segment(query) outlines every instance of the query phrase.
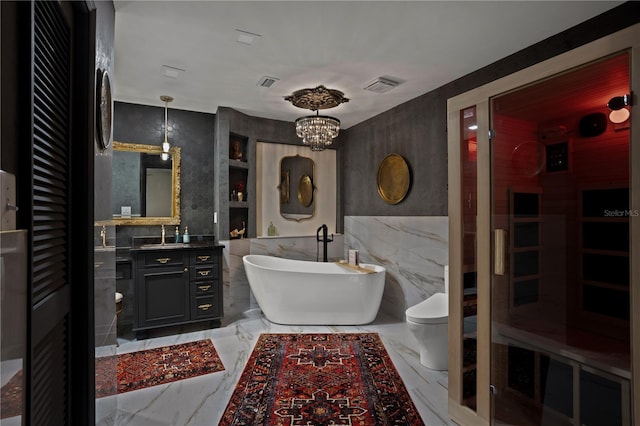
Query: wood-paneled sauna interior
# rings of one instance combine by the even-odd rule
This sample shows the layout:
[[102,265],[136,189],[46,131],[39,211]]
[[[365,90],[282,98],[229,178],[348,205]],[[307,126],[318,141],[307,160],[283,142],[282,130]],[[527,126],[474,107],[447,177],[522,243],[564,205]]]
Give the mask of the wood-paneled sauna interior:
[[[633,212],[629,210],[629,120],[617,124],[609,120],[609,99],[630,93],[629,54],[622,53],[491,99],[492,153],[492,229],[504,231],[505,252],[504,273],[494,275],[491,291],[492,341],[492,383],[503,391],[495,395],[495,419],[515,424],[570,424],[578,418],[581,424],[625,424],[629,417],[630,348],[629,217]],[[472,136],[469,145],[469,157],[473,158]]]

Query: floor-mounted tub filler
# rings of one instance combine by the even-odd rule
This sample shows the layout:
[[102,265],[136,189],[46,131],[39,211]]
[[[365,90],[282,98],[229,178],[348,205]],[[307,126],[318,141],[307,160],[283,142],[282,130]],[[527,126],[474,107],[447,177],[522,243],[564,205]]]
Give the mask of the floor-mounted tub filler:
[[377,265],[360,264],[358,269],[345,264],[294,260],[262,255],[245,255],[243,260],[250,287],[262,311],[269,321],[280,324],[299,325],[357,325],[370,323],[375,319],[380,305],[384,289],[386,268]]

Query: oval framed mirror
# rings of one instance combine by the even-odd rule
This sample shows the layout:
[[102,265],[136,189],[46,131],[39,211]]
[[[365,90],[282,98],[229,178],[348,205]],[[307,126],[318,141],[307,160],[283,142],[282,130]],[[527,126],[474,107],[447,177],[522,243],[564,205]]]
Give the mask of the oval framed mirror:
[[309,207],[313,201],[313,190],[314,190],[312,181],[310,176],[306,175],[302,175],[300,179],[298,187],[298,200],[303,207]]
[[280,214],[284,219],[299,221],[312,218],[315,212],[314,191],[315,191],[314,180],[314,169],[315,165],[312,159],[298,155],[281,158],[280,164],[280,184],[278,185]]
[[101,150],[105,150],[111,144],[112,119],[113,103],[111,93],[111,86],[109,76],[106,70],[97,70],[97,77],[96,110],[97,139]]
[[180,171],[181,151],[180,147],[171,146],[168,161],[161,158],[162,150],[161,146],[119,142],[113,141],[112,180],[112,212],[113,222],[117,225],[180,225]]

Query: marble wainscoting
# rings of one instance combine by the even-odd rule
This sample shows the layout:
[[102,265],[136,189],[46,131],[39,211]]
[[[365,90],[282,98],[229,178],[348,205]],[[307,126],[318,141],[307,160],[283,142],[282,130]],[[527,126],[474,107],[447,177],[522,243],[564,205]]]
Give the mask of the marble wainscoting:
[[[323,250],[322,243],[318,242],[315,235],[313,236],[285,236],[263,237],[251,239],[251,254],[267,255],[289,259],[313,261],[322,260],[323,256]],[[344,258],[344,234],[333,235],[333,241],[327,244],[327,256],[329,261],[336,261]]]
[[430,217],[346,216],[344,221],[345,231],[345,256],[348,249],[358,249],[361,263],[372,263],[386,267],[386,283],[380,310],[398,319],[403,319],[407,308],[420,302],[437,292],[444,292],[444,266],[448,264],[448,217]]
[[257,303],[252,296],[242,260],[243,256],[250,253],[250,239],[239,239],[235,240],[219,241],[219,244],[224,245],[223,254],[223,300],[224,316],[222,320],[222,325],[228,324],[239,318],[243,318],[245,312],[258,307]]

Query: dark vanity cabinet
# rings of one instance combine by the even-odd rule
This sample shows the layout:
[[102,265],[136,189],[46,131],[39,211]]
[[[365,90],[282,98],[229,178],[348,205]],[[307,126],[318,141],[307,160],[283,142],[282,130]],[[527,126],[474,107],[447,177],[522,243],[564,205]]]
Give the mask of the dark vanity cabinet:
[[223,313],[222,304],[222,274],[221,263],[222,247],[192,247],[188,245],[174,246],[170,245],[163,248],[140,249],[134,250],[135,286],[135,321],[134,330],[139,337],[144,337],[148,329],[207,321],[218,325]]

